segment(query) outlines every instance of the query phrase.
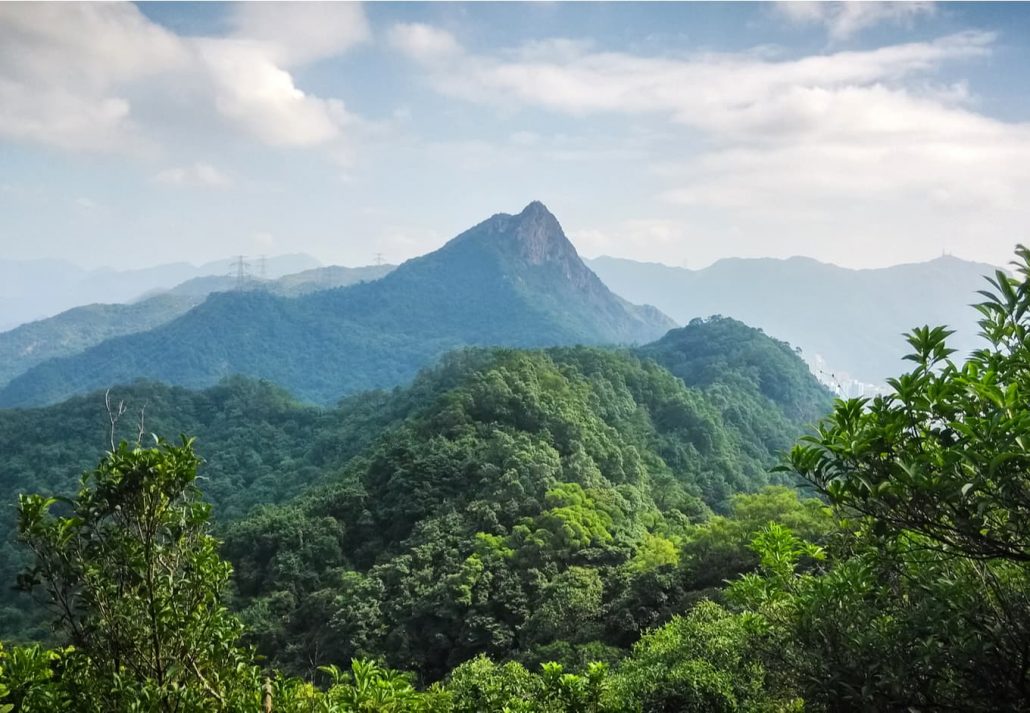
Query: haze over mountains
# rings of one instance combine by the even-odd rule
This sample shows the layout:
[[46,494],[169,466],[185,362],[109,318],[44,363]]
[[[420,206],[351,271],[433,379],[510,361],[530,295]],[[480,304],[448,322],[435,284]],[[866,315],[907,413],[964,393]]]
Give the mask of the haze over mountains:
[[238,373],[271,380],[307,400],[326,403],[363,389],[391,387],[403,383],[446,351],[468,345],[543,346],[574,343],[642,343],[659,337],[676,324],[653,308],[637,307],[614,295],[582,262],[552,213],[535,201],[517,215],[499,214],[468,230],[436,252],[408,261],[381,280],[289,298],[258,290],[217,293],[179,318],[148,331],[109,339],[74,356],[46,361],[11,381],[0,393],[0,406],[17,406],[56,402],[74,394],[143,377],[196,388],[212,385],[225,376]]
[[27,323],[0,334],[0,387],[32,367],[49,359],[77,354],[109,338],[145,331],[169,322],[205,300],[213,292],[232,290],[261,290],[285,296],[296,296],[323,289],[329,289],[380,278],[394,268],[390,264],[351,268],[334,266],[315,268],[283,276],[273,280],[250,279],[241,284],[236,277],[213,275],[192,278],[172,288],[127,304],[92,304],[70,309],[49,318]]
[[[228,260],[196,267],[182,263],[123,273],[81,270],[62,263],[36,262],[3,289],[11,294],[30,277],[64,286],[55,299],[91,291],[140,296],[140,286],[162,284],[188,273],[193,277],[169,288],[151,287],[139,300],[122,304],[88,304],[0,333],[0,388],[18,380],[0,395],[0,405],[46,404],[84,390],[145,376],[201,387],[236,372],[279,380],[288,388],[305,381],[304,396],[320,402],[361,388],[399,385],[445,350],[468,344],[542,345],[572,343],[639,343],[658,336],[668,327],[715,314],[729,315],[800,348],[813,370],[828,383],[877,385],[899,370],[906,345],[900,335],[918,324],[947,324],[958,331],[953,340],[961,353],[976,346],[976,312],[969,307],[991,266],[950,257],[881,269],[852,270],[807,259],[724,259],[700,271],[608,257],[582,261],[552,215],[538,202],[515,217],[499,214],[428,255],[409,261],[386,283],[332,296],[317,293],[380,279],[395,269],[392,265],[313,267],[267,280],[251,279],[243,286],[227,273]],[[265,268],[270,276],[318,262],[306,255],[270,257]],[[322,379],[296,376],[303,371],[326,372],[315,356],[332,345],[340,374]],[[279,342],[285,339],[314,352],[303,357]],[[186,346],[199,332],[213,335],[195,349]],[[268,354],[281,352],[281,363],[272,367]],[[139,340],[105,342],[138,334]],[[28,290],[14,300],[29,303]],[[11,273],[13,262],[0,265]]]
[[[0,260],[0,329],[9,329],[28,321],[42,319],[74,307],[97,303],[122,303],[134,300],[148,292],[166,290],[193,278],[230,273],[231,260],[227,258],[197,266],[186,262],[165,264],[136,270],[86,269],[61,260]],[[318,267],[319,261],[309,255],[295,254],[267,258],[265,265],[266,276],[273,279],[284,275]]]
[[680,323],[715,314],[731,316],[800,348],[811,365],[817,355],[822,358],[822,368],[835,373],[838,379],[850,378],[876,386],[901,371],[908,346],[900,335],[919,325],[947,325],[956,330],[951,343],[963,356],[977,346],[977,312],[969,305],[980,300],[976,292],[985,286],[983,275],[993,275],[995,267],[947,256],[929,261],[877,269],[853,270],[799,257],[787,259],[724,259],[700,271],[608,257],[589,260],[588,265],[617,293],[633,301],[651,303]]

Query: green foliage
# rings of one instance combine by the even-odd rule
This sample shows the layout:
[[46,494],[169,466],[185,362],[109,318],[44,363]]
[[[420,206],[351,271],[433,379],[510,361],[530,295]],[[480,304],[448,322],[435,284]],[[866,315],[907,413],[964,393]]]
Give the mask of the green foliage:
[[[230,520],[242,516],[256,504],[287,499],[347,461],[371,439],[379,422],[393,418],[393,410],[382,408],[383,396],[374,394],[348,401],[341,409],[331,412],[300,405],[283,391],[269,384],[234,378],[201,393],[145,382],[110,390],[112,405],[123,402],[127,409],[114,430],[115,439],[137,439],[141,409],[145,415],[144,426],[147,431],[203,434],[195,446],[204,463],[199,483],[219,519]],[[103,394],[96,394],[44,409],[0,411],[0,499],[13,503],[18,492],[43,491],[67,497],[75,493],[78,475],[94,466],[109,447],[111,426]],[[24,597],[0,587],[0,628],[7,637],[38,640],[46,636]],[[0,515],[0,579],[12,582],[25,559],[15,540],[14,512],[10,509]]]
[[702,602],[685,617],[678,617],[662,628],[643,637],[633,650],[633,654],[618,670],[614,683],[619,693],[617,710],[657,712],[774,711],[801,711],[801,701],[791,696],[778,696],[770,692],[763,665],[754,648],[754,637],[747,617],[729,613],[712,602]]
[[582,674],[567,672],[561,664],[551,662],[543,665],[539,673],[532,673],[520,664],[512,662],[500,666],[483,657],[478,657],[459,666],[448,679],[444,688],[451,698],[453,713],[599,713],[618,710],[614,705],[608,667],[600,662],[587,665]]
[[[712,585],[756,566],[743,529],[724,548],[736,552],[717,565],[697,548],[709,531],[686,523],[708,516],[703,497],[762,484],[763,461],[751,458],[705,399],[658,366],[625,353],[579,348],[532,352],[496,350],[461,354],[415,384],[423,400],[390,428],[334,482],[285,507],[265,508],[227,528],[225,553],[236,565],[240,612],[258,649],[292,672],[308,671],[314,650],[319,661],[342,663],[359,656],[373,656],[432,681],[476,654],[517,658],[531,665],[552,658],[574,666],[598,657],[611,662],[647,628],[660,624]],[[785,488],[760,497],[728,506],[814,522],[820,516]]]
[[[739,390],[752,390],[764,397],[787,418],[797,423],[807,423],[821,418],[830,406],[830,394],[815,378],[790,346],[736,320],[717,316],[706,319],[695,318],[686,327],[671,331],[659,340],[641,349],[642,354],[654,358],[690,386],[707,389],[719,384],[737,386]],[[740,427],[745,428],[752,422],[744,413],[734,412]],[[755,408],[758,404],[733,401],[730,406],[740,409]]]
[[222,602],[232,569],[217,554],[217,543],[207,530],[210,507],[201,501],[194,484],[199,459],[186,439],[179,447],[162,442],[147,450],[122,443],[83,478],[78,495],[71,501],[26,494],[19,499],[19,536],[33,554],[32,564],[19,579],[20,587],[43,590],[58,637],[71,647],[54,655],[35,651],[10,657],[6,667],[11,689],[28,688],[22,709],[41,709],[64,697],[77,710],[216,710],[224,707],[235,697],[240,668],[248,667],[249,655],[236,644],[242,629]]
[[356,659],[351,662],[350,671],[342,671],[334,666],[326,666],[319,669],[330,676],[330,686],[323,696],[315,695],[325,709],[362,713],[417,713],[421,711],[438,710],[446,698],[437,692],[425,694],[418,692],[412,685],[409,677],[397,671],[384,668],[375,662],[362,659]]
[[[739,666],[751,670],[752,658],[726,655],[714,668],[671,674],[658,692],[638,692],[631,648],[644,632],[672,620],[735,576],[760,566],[749,540],[772,518],[814,539],[825,539],[829,521],[824,509],[779,486],[751,495],[732,495],[766,485],[769,448],[727,421],[723,398],[758,404],[776,415],[769,428],[800,429],[749,379],[724,379],[716,391],[690,388],[653,360],[624,351],[572,348],[543,351],[471,350],[454,353],[406,389],[351,398],[334,411],[303,407],[266,385],[239,379],[201,394],[143,384],[133,387],[134,403],[147,402],[147,427],[209,430],[202,442],[206,478],[197,482],[226,520],[222,553],[234,563],[235,600],[247,642],[287,674],[302,673],[329,684],[326,690],[270,670],[268,684],[230,631],[219,639],[235,653],[234,673],[203,673],[220,694],[257,707],[267,692],[278,710],[473,710],[614,711],[687,695],[742,709],[760,710],[751,682],[738,689],[723,684]],[[85,456],[82,451],[48,452],[41,440],[29,451],[33,427],[57,428],[62,422],[74,433],[103,433],[103,409],[82,400],[49,409],[1,413],[18,479],[39,478],[37,467],[46,461],[52,489],[67,492],[67,476]],[[10,654],[34,663],[9,680],[19,696],[69,696],[86,684],[115,697],[113,679],[94,673],[112,667],[111,652],[87,655],[78,643],[72,651],[14,648]],[[120,701],[161,701],[164,689],[151,677],[131,685]],[[145,632],[146,620],[128,610],[132,625],[115,630],[132,641]],[[199,679],[181,685],[201,708],[207,694]],[[696,625],[697,635],[711,631],[714,652],[728,624]],[[111,577],[127,568],[107,556],[95,571]],[[194,576],[212,584],[214,576],[182,572],[168,581],[182,588]],[[286,500],[303,489],[303,495],[284,504],[249,508],[254,502]]]
[[[114,449],[86,476],[75,499],[22,497],[20,533],[35,555],[22,584],[47,590],[62,648],[6,647],[0,652],[0,703],[16,710],[182,710],[375,711],[575,713],[706,711],[1030,710],[1030,570],[1026,561],[1024,424],[1030,305],[1030,251],[1020,250],[1022,282],[998,274],[981,310],[988,345],[960,366],[951,362],[945,329],[920,328],[910,335],[916,369],[892,382],[895,393],[872,402],[838,402],[833,415],[791,454],[791,464],[829,497],[831,507],[777,484],[722,499],[740,484],[756,488],[763,461],[743,446],[756,431],[730,424],[712,395],[737,388],[743,400],[788,418],[790,400],[762,389],[761,370],[736,379],[729,361],[700,394],[649,359],[592,348],[458,353],[404,391],[353,402],[337,433],[324,435],[340,472],[285,506],[260,508],[229,526],[224,551],[238,565],[237,602],[251,642],[288,672],[304,672],[325,686],[255,666],[252,652],[237,645],[242,626],[222,604],[231,568],[218,557],[194,483],[198,459],[189,445]],[[684,360],[683,379],[706,373],[703,361]]]
[[973,353],[963,365],[953,362],[945,339],[952,333],[943,328],[922,327],[907,335],[916,369],[890,382],[894,392],[871,401],[853,400],[839,403],[819,432],[791,451],[791,466],[821,489],[834,502],[874,517],[883,528],[915,531],[946,548],[974,557],[1030,562],[1030,488],[1026,477],[1030,462],[1030,346],[1030,249],[1018,248],[1017,278],[998,271],[978,308],[983,316],[979,324],[989,346]]
[[908,337],[915,369],[891,381],[893,393],[876,399],[841,401],[819,431],[792,450],[789,464],[828,496],[841,516],[841,531],[830,541],[828,570],[820,574],[796,570],[800,555],[819,553],[784,530],[771,526],[754,542],[763,559],[760,572],[746,576],[731,587],[732,597],[752,614],[763,635],[764,658],[780,682],[801,691],[813,710],[1025,710],[1030,708],[1030,573],[1028,569],[1026,436],[1030,415],[1027,398],[1030,313],[1030,251],[1018,248],[1017,278],[998,272],[979,307],[986,345],[960,364],[953,361],[946,328],[917,328]]
[[[655,360],[688,385],[703,392],[707,402],[720,412],[724,428],[735,434],[747,454],[763,463],[776,458],[831,409],[832,396],[815,378],[804,363],[789,346],[735,320],[721,317],[694,319],[684,328],[672,330],[661,339],[638,350],[638,354]],[[747,488],[737,481],[729,480],[727,489],[712,493],[720,500]],[[750,479],[756,475],[744,470],[743,477]]]

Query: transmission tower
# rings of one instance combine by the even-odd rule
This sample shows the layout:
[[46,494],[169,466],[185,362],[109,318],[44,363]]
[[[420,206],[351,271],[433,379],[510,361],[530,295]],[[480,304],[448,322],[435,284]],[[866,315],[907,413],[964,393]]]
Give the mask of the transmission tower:
[[375,265],[380,266],[382,265],[384,261],[383,259],[383,255],[380,251],[375,254]]
[[250,278],[249,270],[250,265],[242,254],[235,257],[231,264],[235,277],[236,282],[235,286],[237,290],[243,289],[246,285]]
[[266,255],[260,255],[258,265],[259,265],[258,274],[259,278],[264,282],[267,278],[267,259]]

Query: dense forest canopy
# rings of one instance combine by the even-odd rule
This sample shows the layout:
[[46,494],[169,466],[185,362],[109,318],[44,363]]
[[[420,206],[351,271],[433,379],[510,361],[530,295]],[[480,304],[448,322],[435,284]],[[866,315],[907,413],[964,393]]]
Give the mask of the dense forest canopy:
[[[1030,373],[1030,250],[1019,249],[1018,278],[998,271],[980,309],[984,346],[965,361],[953,361],[946,328],[920,327],[908,335],[914,369],[892,381],[888,395],[835,402],[832,412],[770,472],[757,451],[742,450],[757,416],[730,421],[714,394],[730,388],[792,424],[806,404],[766,382],[765,365],[790,362],[791,351],[730,320],[700,321],[639,353],[591,348],[470,350],[454,354],[407,389],[384,396],[364,417],[380,420],[374,437],[289,503],[260,506],[226,526],[219,549],[197,481],[199,461],[192,443],[118,444],[84,475],[75,498],[19,497],[17,534],[30,551],[18,584],[42,595],[61,649],[14,645],[0,652],[0,701],[15,710],[269,710],[486,712],[1030,710],[1030,576],[1025,529]],[[721,368],[708,369],[697,336],[713,329],[713,343],[749,343],[773,353],[756,363],[747,349],[717,350]],[[805,498],[794,488],[762,483],[799,476],[824,498]]]
[[[439,372],[455,385],[441,389],[358,458],[334,482],[285,507],[267,507],[228,528],[225,553],[236,566],[242,615],[260,635],[258,647],[291,669],[303,670],[312,649],[344,662],[355,655],[376,656],[433,680],[474,654],[577,659],[634,641],[644,629],[670,616],[695,589],[693,562],[657,578],[655,569],[680,563],[677,549],[687,524],[730,506],[729,496],[768,484],[768,453],[728,425],[701,392],[689,389],[656,363],[617,352],[575,347],[538,352],[504,351],[472,352],[444,364]],[[743,409],[761,393],[739,387],[737,403]],[[568,606],[578,606],[575,633],[562,624]],[[369,629],[369,612],[378,612],[376,626]],[[577,605],[563,597],[587,597]]]
[[[767,469],[817,415],[829,409],[829,397],[788,347],[738,322],[717,319],[683,328],[681,336],[638,351],[585,348],[543,351],[469,350],[453,353],[406,388],[353,396],[329,410],[303,404],[272,384],[236,377],[203,392],[145,382],[112,389],[107,396],[113,408],[124,402],[126,411],[114,426],[114,439],[136,439],[141,408],[146,432],[199,434],[194,447],[204,461],[199,484],[224,528],[262,504],[283,503],[313,487],[346,490],[360,482],[354,458],[369,459],[393,442],[408,448],[406,468],[424,468],[431,451],[436,474],[454,467],[457,479],[474,463],[484,472],[541,452],[545,460],[575,456],[607,479],[629,488],[626,478],[660,482],[659,506],[694,511],[710,506],[723,510],[731,493],[756,489],[768,481]],[[0,490],[11,503],[19,491],[72,493],[77,475],[92,466],[110,446],[111,425],[104,394],[96,393],[47,408],[0,411]],[[46,634],[25,616],[26,598],[10,592],[3,596],[3,626],[6,636],[41,638]],[[23,560],[13,539],[13,515],[0,519],[3,541],[0,574],[12,579]],[[810,399],[811,415],[764,393],[761,379],[802,386],[796,397]],[[690,387],[665,369],[717,359],[719,364],[703,382],[683,370]],[[695,354],[709,339],[735,339],[741,346],[730,354]],[[454,431],[456,424],[441,420],[445,412],[469,422],[472,433]],[[765,352],[783,357],[760,376],[752,366],[767,361]],[[445,491],[425,495],[443,509],[454,505]],[[502,424],[522,450],[497,441]],[[533,482],[537,499],[558,480]],[[319,560],[310,575],[345,564]],[[480,409],[464,414],[462,405],[474,396]],[[379,470],[397,467],[390,453]],[[371,541],[361,547],[372,552],[380,545]],[[626,475],[626,470],[625,460],[639,461]],[[386,506],[388,494],[374,496]]]

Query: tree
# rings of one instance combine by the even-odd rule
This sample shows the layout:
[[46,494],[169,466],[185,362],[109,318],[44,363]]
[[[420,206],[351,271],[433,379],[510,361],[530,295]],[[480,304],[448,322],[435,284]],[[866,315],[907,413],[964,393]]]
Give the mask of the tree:
[[769,690],[765,670],[755,654],[755,642],[746,616],[731,613],[712,602],[706,601],[699,604],[685,616],[674,618],[670,623],[647,634],[634,646],[632,655],[624,661],[616,672],[613,684],[619,701],[613,710],[658,712],[773,711],[796,711],[801,709],[801,702],[788,695],[782,696]]
[[184,438],[179,446],[158,440],[152,449],[121,443],[83,478],[77,496],[72,500],[24,494],[18,504],[18,532],[33,554],[33,563],[19,578],[21,587],[45,592],[58,634],[73,648],[65,652],[60,682],[79,710],[211,710],[225,708],[236,695],[259,695],[260,686],[248,680],[246,693],[236,690],[241,672],[250,672],[248,652],[236,644],[242,628],[222,603],[232,568],[218,556],[216,540],[208,533],[210,507],[201,500],[195,484],[198,461],[190,440]]
[[[1030,706],[1030,389],[1030,249],[1019,246],[1014,276],[997,271],[979,306],[981,333],[987,344],[961,363],[953,361],[946,328],[923,326],[907,336],[915,369],[889,382],[893,393],[873,399],[841,400],[819,430],[792,450],[789,466],[815,485],[835,506],[844,527],[836,543],[834,567],[820,577],[783,571],[745,578],[730,593],[744,596],[770,628],[766,660],[805,691],[806,704],[817,710],[1027,710]],[[755,541],[764,562],[774,540]]]
[[908,358],[916,363],[915,370],[889,381],[894,393],[871,400],[855,399],[838,402],[829,420],[790,453],[790,467],[815,485],[834,503],[873,517],[881,535],[906,530],[924,535],[935,545],[975,559],[1001,558],[1017,562],[1030,562],[1030,304],[1030,249],[1017,247],[1016,278],[1000,271],[990,278],[991,289],[980,292],[987,300],[975,306],[983,316],[979,323],[986,344],[961,365],[952,360],[945,327],[920,327],[906,336],[914,351]]

